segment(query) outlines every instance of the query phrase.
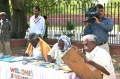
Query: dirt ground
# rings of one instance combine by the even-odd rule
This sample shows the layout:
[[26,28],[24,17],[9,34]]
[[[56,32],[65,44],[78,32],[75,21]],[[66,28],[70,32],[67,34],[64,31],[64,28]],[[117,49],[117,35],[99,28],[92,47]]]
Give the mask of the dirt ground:
[[[114,68],[115,66],[115,71],[117,78],[118,79],[120,79],[120,55],[113,55],[112,53],[111,57],[113,62]],[[21,56],[23,53],[24,51],[25,53],[26,47],[17,47],[15,48],[11,48],[12,51],[14,56]]]

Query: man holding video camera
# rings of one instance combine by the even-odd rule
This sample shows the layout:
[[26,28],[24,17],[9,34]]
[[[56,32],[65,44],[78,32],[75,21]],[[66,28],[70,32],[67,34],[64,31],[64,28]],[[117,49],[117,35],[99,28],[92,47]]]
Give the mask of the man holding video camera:
[[[85,35],[90,34],[91,34],[95,35],[98,39],[97,43],[98,45],[99,46],[104,49],[108,52],[110,53],[109,50],[109,46],[107,42],[109,34],[108,36],[108,32],[112,31],[113,27],[113,23],[111,18],[108,18],[104,17],[104,9],[102,5],[101,4],[97,4],[95,7],[96,11],[94,10],[88,10],[88,13],[87,11],[85,18],[86,16],[85,26],[84,33]],[[96,14],[97,15],[98,11],[99,12],[98,16],[94,16],[91,17],[90,15],[95,15]],[[95,22],[92,21],[96,20],[95,21]],[[94,11],[96,12],[91,12]]]

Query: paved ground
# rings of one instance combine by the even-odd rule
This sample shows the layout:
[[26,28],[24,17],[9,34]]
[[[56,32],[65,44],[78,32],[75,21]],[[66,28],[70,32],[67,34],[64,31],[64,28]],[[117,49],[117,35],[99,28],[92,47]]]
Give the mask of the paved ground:
[[[120,55],[111,55],[112,59],[114,65],[117,78],[118,79],[120,79]],[[18,47],[16,48],[11,48],[13,53],[13,55],[18,56],[22,55],[23,52],[25,52],[26,47]]]

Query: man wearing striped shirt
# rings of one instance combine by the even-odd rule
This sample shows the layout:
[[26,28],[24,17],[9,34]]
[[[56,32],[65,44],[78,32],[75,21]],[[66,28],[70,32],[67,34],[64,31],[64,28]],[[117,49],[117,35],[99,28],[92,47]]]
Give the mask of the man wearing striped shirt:
[[41,37],[43,37],[45,33],[46,26],[45,25],[45,19],[41,16],[39,14],[40,10],[41,9],[37,6],[33,8],[34,14],[30,19],[30,35],[32,33],[36,33],[37,34]]

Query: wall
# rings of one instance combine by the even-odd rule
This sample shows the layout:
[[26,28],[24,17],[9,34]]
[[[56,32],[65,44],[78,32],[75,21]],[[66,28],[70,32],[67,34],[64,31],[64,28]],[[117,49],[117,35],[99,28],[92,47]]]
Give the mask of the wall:
[[[86,15],[83,14],[79,15],[81,14],[76,15],[78,14],[71,15],[73,14],[70,15],[58,14],[54,15],[49,15],[48,17],[49,25],[52,26],[66,26],[67,22],[70,21],[75,25],[78,26],[80,26],[84,24],[83,21],[85,21],[85,17],[84,16]],[[107,17],[111,18],[114,23],[115,24],[119,25],[119,22],[120,14],[118,15],[112,15],[108,13],[109,14],[105,14],[105,17]],[[27,16],[27,22],[29,22],[31,16]]]
[[[12,48],[17,47],[25,47],[27,43],[27,40],[25,39],[11,39],[10,41],[10,45]],[[111,54],[119,54],[120,56],[120,45],[110,45],[110,50]],[[49,45],[53,45],[58,41],[55,39],[45,39],[45,40]],[[80,42],[72,41],[72,45],[74,45],[78,47],[79,49],[83,48],[83,46]]]
[[10,47],[21,47],[26,46],[27,43],[27,39],[11,39],[10,42]]
[[[49,25],[56,26],[66,26],[67,22],[70,21],[75,25],[78,26],[80,26],[84,24],[83,21],[85,21],[85,17],[84,16],[86,15],[83,14],[79,15],[81,14],[77,15],[78,14],[71,15],[73,14],[69,15],[60,14],[62,15],[57,14],[59,15],[49,15],[48,17]],[[109,14],[105,14],[105,17],[107,17],[111,18],[115,25],[116,23],[118,26],[119,23],[119,19],[120,15],[112,15],[108,13]]]

